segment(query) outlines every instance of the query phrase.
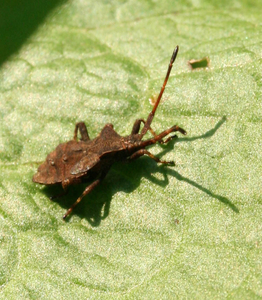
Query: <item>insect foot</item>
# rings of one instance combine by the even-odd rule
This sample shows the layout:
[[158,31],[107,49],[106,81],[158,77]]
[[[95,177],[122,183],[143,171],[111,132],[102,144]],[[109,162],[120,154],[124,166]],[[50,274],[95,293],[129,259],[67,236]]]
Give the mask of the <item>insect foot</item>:
[[[75,207],[81,202],[83,198],[99,185],[107,174],[113,164],[118,161],[125,161],[129,162],[142,156],[146,155],[158,163],[169,165],[174,165],[174,161],[165,161],[160,159],[149,152],[146,148],[156,143],[167,143],[178,136],[174,135],[168,135],[174,132],[179,132],[186,136],[186,131],[177,125],[158,133],[150,127],[163,94],[174,62],[178,53],[179,47],[177,46],[173,53],[169,63],[165,79],[153,108],[146,120],[142,119],[136,120],[131,131],[130,135],[122,137],[114,130],[112,124],[106,124],[99,135],[95,139],[90,139],[86,126],[84,122],[80,122],[76,124],[72,140],[58,145],[55,150],[48,155],[44,163],[40,165],[36,173],[33,177],[33,182],[48,185],[61,184],[65,192],[57,196],[65,194],[69,186],[82,183],[89,183],[83,192],[72,206],[67,211],[62,218],[65,219],[70,215]],[[142,139],[148,131],[153,135],[148,139]],[[142,122],[144,127],[140,130]],[[77,138],[80,133],[80,139]]]

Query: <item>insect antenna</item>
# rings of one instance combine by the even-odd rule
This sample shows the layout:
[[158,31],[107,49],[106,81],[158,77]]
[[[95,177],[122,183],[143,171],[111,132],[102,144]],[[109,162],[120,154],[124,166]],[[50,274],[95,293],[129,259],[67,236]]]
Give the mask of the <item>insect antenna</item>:
[[146,134],[149,129],[155,114],[155,112],[159,104],[166,86],[167,82],[169,78],[170,73],[177,55],[179,48],[179,46],[175,46],[177,47],[175,48],[171,58],[170,61],[167,72],[166,76],[159,94],[156,102],[152,110],[148,116],[148,117],[142,130],[140,136],[140,140]]

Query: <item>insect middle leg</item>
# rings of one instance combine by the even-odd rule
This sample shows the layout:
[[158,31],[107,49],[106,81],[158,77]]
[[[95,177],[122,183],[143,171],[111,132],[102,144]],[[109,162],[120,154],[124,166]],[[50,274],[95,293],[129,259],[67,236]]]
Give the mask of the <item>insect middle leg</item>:
[[90,140],[86,126],[84,122],[80,122],[76,124],[74,132],[74,136],[73,138],[76,142],[77,138],[78,130],[79,130],[81,136],[81,140],[83,141],[87,141]]
[[175,164],[174,161],[166,161],[162,160],[155,156],[151,153],[145,149],[141,149],[137,151],[131,155],[128,159],[129,160],[133,160],[138,158],[144,155],[147,155],[158,163],[166,164],[170,165],[174,165]]

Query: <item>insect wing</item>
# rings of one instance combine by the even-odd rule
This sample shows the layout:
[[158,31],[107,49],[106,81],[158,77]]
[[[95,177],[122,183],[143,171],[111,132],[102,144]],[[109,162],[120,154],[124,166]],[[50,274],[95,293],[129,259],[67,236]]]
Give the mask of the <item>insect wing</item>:
[[78,175],[86,172],[92,168],[98,163],[100,162],[100,156],[94,153],[88,153],[88,155],[84,156],[79,162],[74,165],[70,171],[71,174],[74,175]]

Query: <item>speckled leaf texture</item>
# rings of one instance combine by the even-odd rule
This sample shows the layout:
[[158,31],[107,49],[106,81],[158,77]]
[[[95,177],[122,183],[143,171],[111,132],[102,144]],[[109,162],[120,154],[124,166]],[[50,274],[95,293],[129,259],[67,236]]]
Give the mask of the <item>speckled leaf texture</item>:
[[[39,1],[5,1],[0,6],[1,63],[0,71],[0,299],[262,299],[262,225],[261,221],[262,161],[261,139],[262,135],[262,26],[261,22],[262,4],[261,0],[220,0],[147,1],[129,0],[107,1],[103,0]],[[175,160],[176,166],[162,166],[145,156],[129,164],[116,163],[100,186],[84,199],[66,222],[62,220],[63,214],[83,191],[86,185],[71,186],[67,195],[52,202],[50,196],[61,192],[61,186],[46,187],[32,182],[32,177],[49,152],[61,143],[72,139],[76,121],[85,121],[91,138],[99,134],[105,123],[112,123],[119,134],[128,136],[136,118],[146,118],[161,87],[175,45],[181,46],[161,103],[152,124],[153,129],[158,132],[177,124],[189,132],[186,137],[179,135],[167,145],[155,145],[149,149],[153,154],[166,160]],[[188,60],[206,58],[210,60],[208,68],[190,69]]]

